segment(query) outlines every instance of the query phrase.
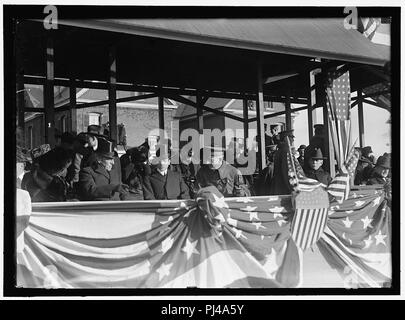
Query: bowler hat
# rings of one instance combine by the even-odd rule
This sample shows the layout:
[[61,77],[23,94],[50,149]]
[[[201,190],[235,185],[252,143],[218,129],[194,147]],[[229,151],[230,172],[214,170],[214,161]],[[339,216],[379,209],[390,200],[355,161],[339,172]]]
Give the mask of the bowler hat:
[[377,166],[389,169],[391,169],[391,165],[390,158],[385,156],[380,156],[377,161],[376,166],[377,168]]
[[107,139],[102,138],[98,138],[98,146],[96,151],[95,152],[99,155],[105,158],[109,159],[113,159],[114,157],[114,151],[112,142],[107,140]]
[[306,150],[306,154],[308,151],[308,157],[311,159],[326,159],[328,158],[324,157],[320,148],[311,148],[310,150]]

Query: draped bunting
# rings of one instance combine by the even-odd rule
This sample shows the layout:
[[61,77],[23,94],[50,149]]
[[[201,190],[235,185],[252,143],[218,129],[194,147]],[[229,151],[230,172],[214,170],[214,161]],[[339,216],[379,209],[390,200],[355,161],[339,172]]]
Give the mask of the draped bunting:
[[[213,186],[201,190],[195,200],[102,202],[32,203],[32,212],[17,241],[17,286],[27,288],[184,288],[188,287],[211,288],[262,288],[299,287],[302,282],[302,250],[297,248],[291,239],[290,226],[294,214],[290,195],[241,198],[224,198]],[[384,198],[383,190],[365,190],[350,194],[350,198],[342,204],[331,203],[325,232],[318,243],[327,262],[342,274],[342,287],[347,286],[348,276],[352,287],[355,278],[358,286],[386,286],[391,280],[389,221],[391,212]]]

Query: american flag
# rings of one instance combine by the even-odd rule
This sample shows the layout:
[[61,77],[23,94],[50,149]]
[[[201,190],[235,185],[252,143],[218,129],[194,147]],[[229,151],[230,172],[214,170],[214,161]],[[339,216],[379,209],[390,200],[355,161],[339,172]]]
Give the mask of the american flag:
[[339,172],[329,185],[327,188],[328,192],[335,197],[336,200],[340,203],[347,199],[350,191],[350,178],[353,177],[360,155],[355,149],[353,145],[349,153],[347,162],[345,161]]
[[305,250],[311,247],[320,239],[327,222],[329,203],[327,192],[320,187],[310,192],[302,192],[297,195],[294,200],[295,206],[295,212],[291,227],[291,236],[297,246],[303,250]]
[[317,245],[325,258],[341,274],[346,288],[374,287],[389,287],[391,283],[391,209],[385,197],[384,189],[361,189],[351,191],[349,197],[343,204],[331,203],[331,207],[326,228]]
[[[300,254],[291,237],[291,223],[293,214],[292,199],[290,195],[232,198],[225,198],[213,188],[201,190],[196,200],[130,201],[84,202],[44,203],[32,203],[32,212],[24,212],[25,220],[17,219],[18,238],[16,251],[17,269],[17,286],[24,288],[244,288],[258,287],[262,288],[295,287],[301,283],[305,273],[301,267],[305,256]],[[363,286],[382,286],[390,283],[390,211],[381,189],[351,192],[348,200],[341,204],[334,202],[330,205],[325,230],[318,243],[324,258],[342,273],[342,286],[348,283]],[[324,268],[318,271],[321,278]],[[300,194],[310,195],[309,191]]]
[[344,162],[347,158],[349,150],[351,130],[350,115],[351,96],[349,71],[345,72],[342,69],[338,69],[328,73],[327,80],[327,89],[326,87],[327,98],[326,103],[327,103],[329,123],[332,141],[334,148],[339,169],[342,167]]
[[225,198],[215,187],[207,187],[198,192],[196,200],[104,202],[101,207],[99,202],[59,203],[34,203],[28,227],[23,232],[23,238],[19,243],[17,261],[20,269],[27,270],[17,276],[19,285],[24,287],[79,288],[227,288],[254,287],[271,288],[296,286],[300,280],[300,266],[298,253],[294,254],[295,243],[289,243],[292,213],[290,196],[267,196],[251,198]]

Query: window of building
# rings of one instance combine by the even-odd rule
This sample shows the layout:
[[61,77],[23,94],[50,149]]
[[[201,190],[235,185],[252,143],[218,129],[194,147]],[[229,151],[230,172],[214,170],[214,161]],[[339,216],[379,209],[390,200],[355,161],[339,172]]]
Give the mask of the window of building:
[[101,124],[101,120],[102,114],[98,113],[94,113],[90,112],[89,115],[89,125],[99,125]]

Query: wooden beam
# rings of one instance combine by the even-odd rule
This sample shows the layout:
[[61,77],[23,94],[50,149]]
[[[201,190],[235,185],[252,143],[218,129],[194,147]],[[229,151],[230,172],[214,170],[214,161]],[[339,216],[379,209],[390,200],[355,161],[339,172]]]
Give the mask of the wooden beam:
[[[158,95],[153,93],[154,94],[148,94],[137,96],[120,98],[116,99],[116,100],[117,105],[118,103],[134,101],[147,99],[156,97]],[[109,100],[103,100],[101,101],[100,101],[85,103],[76,104],[76,109],[86,108],[91,107],[97,106],[108,105],[109,104]],[[57,108],[58,111],[62,111],[70,109],[69,108],[69,104],[65,104]]]
[[248,102],[245,95],[243,102],[243,116],[244,122],[243,120],[244,138],[244,149],[245,153],[248,152],[248,141],[249,123],[248,106]]
[[[279,112],[272,113],[270,114],[264,115],[264,119],[266,119],[283,115],[287,112],[285,111],[281,111]],[[309,107],[305,106],[303,107],[295,108],[291,110],[293,112],[291,113],[300,111],[305,110]],[[252,122],[257,120],[257,117],[253,118],[249,118],[248,122]]]
[[76,88],[75,83],[73,75],[70,81],[69,92],[69,114],[70,118],[69,125],[69,131],[78,131],[77,128],[77,116],[76,103],[77,105],[76,96]]
[[117,89],[116,88],[117,77],[116,70],[116,47],[110,47],[109,52],[109,74],[108,87],[109,109],[109,134],[111,139],[118,143],[117,134],[117,103],[116,98],[117,100],[116,93]]
[[[202,109],[219,115],[233,119],[237,121],[243,121],[243,119],[237,116],[229,114],[219,110],[208,107],[209,106],[202,105]],[[179,95],[169,93],[168,96],[169,98],[179,102],[182,103],[186,104],[195,108],[197,108],[197,103],[189,99],[183,97]],[[201,98],[200,103],[203,101]]]
[[159,123],[158,123],[160,131],[165,129],[164,122],[164,98],[162,94],[159,94],[158,99],[158,115]]
[[[197,130],[199,134],[199,139],[200,151],[204,146],[204,137],[203,133],[204,125],[204,119],[202,105],[201,106],[202,101],[201,92],[197,90],[195,108],[196,108],[197,126]],[[204,163],[203,154],[204,153],[200,152],[200,165]]]
[[259,160],[258,162],[259,166],[259,170],[262,170],[266,165],[265,141],[264,130],[264,111],[263,88],[263,82],[262,65],[260,62],[257,67],[257,74],[256,72],[257,80],[257,94],[256,107],[257,129],[257,135],[256,137],[258,145],[258,156]]
[[[140,85],[125,83],[116,83],[116,89],[120,91],[141,92],[146,92],[157,93],[159,89],[157,86]],[[84,88],[95,89],[108,90],[108,82],[95,82],[87,80],[80,80],[76,79],[75,82],[77,88]],[[161,90],[164,95],[172,94],[196,96],[196,89],[188,89],[169,87],[165,87],[163,86]],[[209,96],[203,98],[208,100],[209,97],[231,99],[243,99],[242,93],[234,92],[210,91]],[[44,84],[44,78],[42,77],[24,75],[24,84]],[[280,96],[264,95],[263,96],[264,101],[284,102],[284,98]],[[54,83],[58,86],[64,86],[69,87],[69,79],[56,78]],[[291,103],[302,104],[307,104],[307,97],[303,97],[301,98],[290,98]],[[250,93],[246,93],[246,98],[250,100],[256,100],[256,94]]]
[[[390,94],[391,92],[391,90],[385,90],[381,91],[368,94],[362,95],[362,99],[369,98],[385,94]],[[358,97],[354,97],[350,99],[353,100],[351,101],[358,99]]]
[[375,101],[367,99],[363,99],[363,102],[377,107],[382,108],[386,110],[390,111],[390,108],[387,108],[379,104]]
[[326,170],[330,173],[331,177],[335,177],[335,157],[332,143],[329,141],[331,140],[330,135],[329,128],[328,111],[326,103],[326,94],[325,90],[326,78],[325,70],[322,70],[322,72],[315,75],[316,91],[316,100],[317,104],[323,106],[323,121],[325,133],[324,145],[324,149],[326,154],[324,156],[328,158],[328,160],[324,162],[324,166]]
[[365,145],[364,125],[364,121],[363,104],[362,91],[360,90],[357,91],[358,101],[358,111],[359,131],[359,139],[360,147],[364,147]]
[[44,87],[44,97],[45,119],[45,142],[49,144],[52,147],[54,147],[56,142],[55,139],[55,131],[54,108],[54,42],[51,34],[48,33],[46,41],[46,79]]
[[314,132],[313,131],[313,111],[315,110],[316,102],[316,91],[315,80],[315,76],[313,71],[312,71],[310,72],[309,73],[309,80],[308,101],[308,109],[307,113],[308,119],[308,134],[309,140],[307,141],[310,141],[313,136]]
[[286,128],[287,130],[291,130],[292,129],[291,112],[291,107],[290,96],[289,93],[285,99],[285,108],[286,114],[285,112],[286,124]]

